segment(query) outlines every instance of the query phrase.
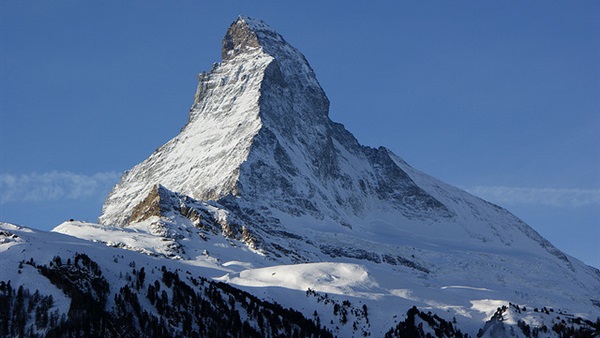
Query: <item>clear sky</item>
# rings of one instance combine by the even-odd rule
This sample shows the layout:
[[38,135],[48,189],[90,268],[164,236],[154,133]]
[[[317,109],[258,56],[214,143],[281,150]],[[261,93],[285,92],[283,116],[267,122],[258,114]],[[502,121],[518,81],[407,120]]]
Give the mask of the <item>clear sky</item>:
[[330,118],[345,125],[364,145],[388,147],[418,169],[506,207],[564,251],[596,267],[600,267],[600,1],[244,1],[32,1],[0,0],[0,220],[48,230],[69,218],[96,221],[107,192],[122,173],[147,157],[151,152],[177,134],[186,121],[197,82],[196,75],[220,60],[221,39],[230,23],[241,13],[264,20],[307,56],[331,102]]

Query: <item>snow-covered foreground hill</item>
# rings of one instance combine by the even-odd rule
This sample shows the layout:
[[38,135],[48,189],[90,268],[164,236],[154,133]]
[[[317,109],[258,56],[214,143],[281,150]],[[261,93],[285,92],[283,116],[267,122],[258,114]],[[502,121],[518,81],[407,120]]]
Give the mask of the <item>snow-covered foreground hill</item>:
[[[470,336],[475,336],[501,308],[502,324],[494,326],[496,331],[512,332],[525,336],[519,326],[549,330],[539,336],[558,336],[551,328],[564,322],[579,329],[589,327],[577,317],[594,320],[600,314],[593,305],[582,307],[586,300],[570,298],[567,290],[573,287],[567,280],[558,285],[550,285],[549,281],[559,279],[540,276],[539,280],[525,284],[514,276],[508,275],[492,284],[485,271],[462,273],[477,277],[467,280],[455,274],[418,272],[406,267],[397,267],[365,261],[343,259],[324,262],[280,265],[249,250],[225,248],[242,244],[234,242],[204,242],[204,255],[188,259],[170,259],[152,248],[159,248],[164,238],[152,234],[141,224],[132,229],[121,229],[86,223],[74,222],[61,225],[57,230],[66,227],[78,229],[89,237],[90,241],[54,232],[44,232],[2,223],[0,237],[1,281],[9,281],[16,291],[20,285],[32,294],[37,290],[41,296],[52,296],[54,302],[48,313],[56,312],[59,319],[64,315],[69,318],[74,296],[64,286],[64,282],[53,280],[51,275],[44,275],[40,266],[57,267],[55,256],[59,257],[63,268],[72,271],[77,255],[83,253],[96,264],[108,286],[105,299],[107,313],[120,314],[121,299],[128,292],[135,295],[142,310],[159,319],[162,314],[152,302],[152,288],[166,290],[168,299],[175,297],[165,278],[165,271],[177,274],[179,281],[201,295],[211,282],[223,282],[257,297],[266,304],[277,303],[300,312],[307,318],[321,325],[337,337],[370,336],[380,337],[407,318],[407,310],[414,306],[424,314],[430,312]],[[470,265],[463,265],[463,269],[490,261],[487,253],[464,251]],[[250,327],[259,327],[259,321],[236,303],[232,305],[238,312],[241,322],[247,321]],[[183,321],[174,320],[165,325],[168,330],[185,334]],[[39,333],[46,332],[44,328],[37,330],[35,310],[24,325]],[[136,239],[137,247],[117,247],[130,237]],[[191,327],[200,333],[203,318],[196,318]],[[232,291],[228,289],[219,289],[226,304]],[[136,328],[143,328],[136,321],[135,306],[130,305]],[[84,290],[92,288],[80,279],[75,282]],[[531,267],[523,266],[520,274],[529,276]],[[89,269],[84,269],[82,276],[91,277]],[[139,282],[141,268],[145,277]],[[205,284],[197,284],[200,279],[206,279]],[[505,257],[507,266],[513,263]]]

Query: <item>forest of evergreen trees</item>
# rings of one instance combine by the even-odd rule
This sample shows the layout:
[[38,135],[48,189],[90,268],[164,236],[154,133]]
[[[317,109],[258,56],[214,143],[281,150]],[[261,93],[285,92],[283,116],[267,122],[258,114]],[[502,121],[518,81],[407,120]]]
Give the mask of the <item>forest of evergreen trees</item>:
[[[534,307],[533,312],[545,314],[552,317],[549,323],[551,327],[544,325],[533,328],[522,320],[517,321],[517,330],[520,330],[522,335],[528,338],[538,338],[547,337],[551,334],[560,337],[571,338],[600,337],[600,317],[595,322],[570,315],[562,313],[555,313],[553,309],[548,309],[544,307],[540,309]],[[521,307],[510,302],[508,306],[499,307],[491,318],[487,321],[482,329],[480,329],[477,336],[481,337],[485,335],[498,336],[502,336],[515,335],[515,327],[504,324],[504,317],[506,312],[510,309],[515,312],[520,313],[527,311],[525,307]]]
[[[418,308],[414,306],[407,311],[407,318],[399,323],[385,334],[385,338],[409,337],[422,338],[444,337],[467,338],[468,335],[455,328],[452,323],[441,318],[437,315],[430,312],[425,313],[417,309]],[[434,335],[430,332],[426,332],[425,323],[427,324],[427,331],[433,330],[435,334]]]

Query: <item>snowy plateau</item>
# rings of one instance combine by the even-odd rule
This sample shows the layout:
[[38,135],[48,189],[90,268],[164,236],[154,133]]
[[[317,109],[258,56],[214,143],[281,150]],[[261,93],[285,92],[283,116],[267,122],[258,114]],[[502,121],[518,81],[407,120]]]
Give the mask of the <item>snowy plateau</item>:
[[201,74],[187,123],[180,133],[123,176],[107,197],[98,224],[70,220],[47,232],[0,222],[0,336],[68,336],[137,337],[141,336],[244,337],[591,337],[600,335],[600,271],[562,252],[508,211],[420,172],[387,149],[362,146],[343,126],[328,119],[329,102],[304,56],[264,22],[241,15],[229,28],[222,43],[222,61]]

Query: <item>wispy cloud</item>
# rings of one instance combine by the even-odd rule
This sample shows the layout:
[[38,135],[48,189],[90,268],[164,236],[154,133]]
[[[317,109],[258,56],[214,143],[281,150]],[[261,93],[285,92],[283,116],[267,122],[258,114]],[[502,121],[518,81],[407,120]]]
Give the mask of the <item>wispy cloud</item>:
[[500,204],[513,205],[523,204],[534,205],[541,205],[557,207],[575,207],[596,205],[600,205],[600,189],[567,189],[545,188],[512,187],[500,186],[476,186],[464,189],[469,192],[484,199]]
[[45,201],[85,199],[104,198],[113,185],[118,181],[121,173],[113,172],[108,172],[98,173],[91,175],[85,175],[68,172],[47,172],[49,173],[13,174],[0,174],[0,204],[12,202],[34,202]]

